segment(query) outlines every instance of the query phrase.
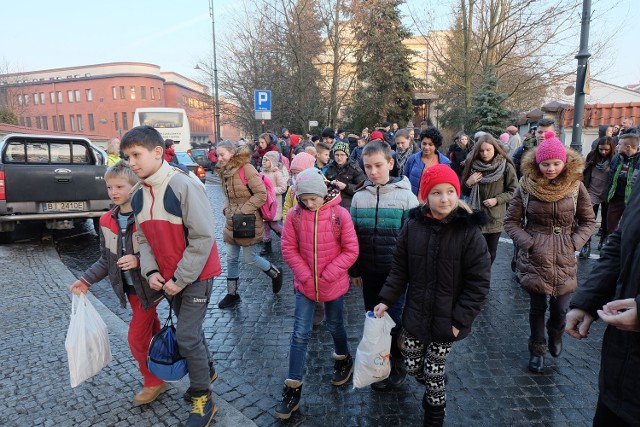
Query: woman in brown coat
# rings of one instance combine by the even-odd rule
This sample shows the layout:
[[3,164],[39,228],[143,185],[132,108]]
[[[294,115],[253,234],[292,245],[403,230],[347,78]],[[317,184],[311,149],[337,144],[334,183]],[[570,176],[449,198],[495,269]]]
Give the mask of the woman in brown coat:
[[[552,357],[558,357],[562,350],[562,336],[571,295],[577,288],[577,262],[575,254],[589,239],[595,227],[595,219],[589,194],[581,181],[585,162],[577,152],[565,148],[552,131],[548,131],[539,147],[526,153],[521,164],[523,176],[507,211],[504,228],[519,249],[517,265],[517,275],[521,285],[530,295],[530,308],[529,319],[531,334],[529,341],[529,371],[542,373],[547,347]],[[548,348],[545,338],[545,315],[548,302],[550,307],[550,316],[546,325],[549,338]]]
[[[226,222],[223,234],[223,238],[227,246],[227,295],[217,304],[221,309],[230,307],[238,303],[240,299],[238,294],[239,266],[240,249],[243,248],[244,263],[249,265],[254,264],[269,276],[272,280],[272,287],[274,294],[280,291],[282,284],[282,275],[281,270],[267,260],[259,256],[259,250],[258,243],[262,242],[263,232],[263,220],[260,209],[267,199],[266,188],[259,173],[249,162],[251,154],[246,147],[238,148],[229,141],[221,141],[217,147],[218,160],[217,168],[225,198],[223,212]],[[255,233],[253,237],[234,237],[233,218],[235,214],[253,215],[255,219]]]

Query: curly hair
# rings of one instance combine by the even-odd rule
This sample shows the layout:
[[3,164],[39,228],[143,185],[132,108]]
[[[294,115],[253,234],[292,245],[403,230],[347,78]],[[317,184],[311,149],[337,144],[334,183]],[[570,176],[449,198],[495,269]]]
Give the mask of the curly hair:
[[442,145],[443,139],[442,135],[436,127],[430,126],[420,132],[420,141],[422,141],[426,138],[429,138],[438,149]]

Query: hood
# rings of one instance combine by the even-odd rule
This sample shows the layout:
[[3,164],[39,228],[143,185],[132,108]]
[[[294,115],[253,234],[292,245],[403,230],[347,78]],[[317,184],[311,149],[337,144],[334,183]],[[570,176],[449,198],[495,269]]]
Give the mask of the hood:
[[377,185],[373,183],[367,178],[362,185],[362,186],[357,189],[356,192],[363,191],[368,191],[375,194],[376,188],[380,187],[380,192],[384,194],[385,193],[391,192],[397,189],[405,189],[411,192],[411,185],[409,179],[404,175],[400,177],[390,177],[390,180],[384,185]]
[[488,222],[487,216],[483,211],[473,212],[466,204],[462,204],[446,218],[443,220],[437,220],[426,215],[431,211],[426,205],[421,205],[410,210],[409,214],[409,218],[414,219],[422,223],[447,224],[454,224],[480,227]]
[[604,137],[606,134],[606,130],[611,126],[609,125],[600,125],[598,129],[598,136],[600,137]]
[[[564,184],[578,180],[582,181],[585,164],[583,157],[573,149],[567,148],[567,162],[562,172],[555,180],[560,184]],[[527,175],[537,183],[541,185],[545,185],[548,183],[548,179],[544,177],[535,160],[535,156],[538,148],[537,147],[526,151],[522,159],[521,166],[521,170],[524,175]]]
[[233,176],[238,169],[248,163],[249,163],[251,155],[249,149],[245,146],[240,148],[237,152],[229,161],[226,166],[219,168],[219,173],[226,177]]
[[300,141],[300,136],[296,134],[291,134],[289,138],[290,142],[290,145],[293,147],[297,145]]

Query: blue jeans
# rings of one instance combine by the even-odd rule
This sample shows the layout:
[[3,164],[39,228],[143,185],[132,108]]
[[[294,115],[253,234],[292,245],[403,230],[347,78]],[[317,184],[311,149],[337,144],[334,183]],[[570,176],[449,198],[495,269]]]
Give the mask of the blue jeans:
[[258,268],[264,272],[268,271],[270,269],[271,263],[267,260],[259,256],[260,248],[256,245],[244,247],[237,245],[227,243],[227,277],[232,279],[239,278],[239,263],[240,249],[243,248],[242,250],[244,259],[244,264],[251,265],[255,264]]
[[[294,319],[294,325],[291,343],[289,365],[289,374],[287,379],[302,381],[304,372],[304,368],[308,344],[312,329],[314,313],[316,303],[302,294],[301,292],[296,292],[296,297]],[[335,352],[338,355],[348,355],[349,351],[346,332],[343,320],[343,309],[344,299],[342,296],[332,301],[325,303],[325,324],[327,329],[331,334],[334,340]]]

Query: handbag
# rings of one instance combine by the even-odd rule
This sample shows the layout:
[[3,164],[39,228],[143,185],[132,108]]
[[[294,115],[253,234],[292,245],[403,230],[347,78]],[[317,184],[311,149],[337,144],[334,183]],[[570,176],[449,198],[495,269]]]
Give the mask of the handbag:
[[173,382],[178,381],[188,374],[188,369],[187,360],[180,354],[178,346],[172,312],[172,298],[169,301],[169,314],[164,326],[159,332],[155,334],[150,343],[147,359],[147,367],[150,372],[161,380],[168,382]]
[[255,214],[233,214],[232,218],[233,236],[235,238],[255,238],[255,226],[256,218]]

